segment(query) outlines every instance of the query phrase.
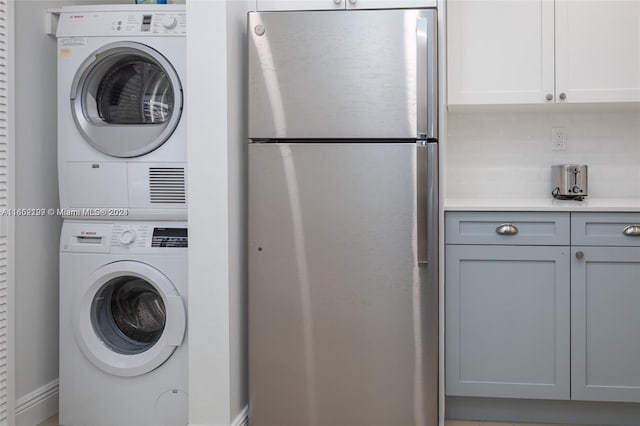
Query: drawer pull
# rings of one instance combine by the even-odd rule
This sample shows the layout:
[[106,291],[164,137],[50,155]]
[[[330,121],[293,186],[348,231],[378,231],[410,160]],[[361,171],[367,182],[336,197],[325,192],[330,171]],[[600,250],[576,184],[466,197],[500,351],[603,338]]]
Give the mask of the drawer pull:
[[623,233],[625,236],[629,236],[633,237],[634,236],[640,236],[640,225],[629,225],[624,228]]
[[496,229],[496,233],[500,235],[514,235],[518,233],[518,229],[515,225],[511,224],[505,224],[507,223],[499,225]]
[[580,260],[582,260],[584,257],[584,252],[582,251],[578,251],[575,253],[575,257]]

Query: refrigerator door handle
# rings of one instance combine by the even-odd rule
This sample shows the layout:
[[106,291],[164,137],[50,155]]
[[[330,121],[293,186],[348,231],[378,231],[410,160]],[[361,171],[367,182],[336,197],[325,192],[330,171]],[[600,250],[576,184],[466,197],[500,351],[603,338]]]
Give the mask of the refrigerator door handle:
[[[420,141],[417,143],[416,162],[416,184],[417,228],[417,258],[418,264],[427,264],[431,261],[435,261],[435,257],[430,260],[429,252],[437,253],[437,243],[438,215],[438,202],[439,198],[438,189],[438,158],[437,143],[433,142]],[[428,239],[431,235],[432,239]]]
[[419,139],[433,140],[437,140],[438,136],[438,98],[437,75],[437,22],[434,15],[430,15],[430,19],[424,18],[420,18],[416,20],[416,70],[417,76],[416,85],[417,131]]

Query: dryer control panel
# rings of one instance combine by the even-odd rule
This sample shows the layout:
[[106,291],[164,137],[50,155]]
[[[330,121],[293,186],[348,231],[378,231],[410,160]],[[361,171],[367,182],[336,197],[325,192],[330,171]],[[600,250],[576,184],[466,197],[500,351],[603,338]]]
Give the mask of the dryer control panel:
[[183,7],[164,7],[160,10],[137,7],[135,11],[122,6],[109,10],[93,10],[89,7],[63,8],[58,24],[57,37],[128,36],[184,36],[186,32],[186,13]]

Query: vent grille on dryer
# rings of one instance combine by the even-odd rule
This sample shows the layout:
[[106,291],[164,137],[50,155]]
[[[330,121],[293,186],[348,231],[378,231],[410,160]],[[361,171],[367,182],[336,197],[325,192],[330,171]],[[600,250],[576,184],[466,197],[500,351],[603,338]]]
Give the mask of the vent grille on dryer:
[[185,173],[185,168],[181,167],[149,167],[150,197],[151,204],[168,204],[186,204],[186,198]]

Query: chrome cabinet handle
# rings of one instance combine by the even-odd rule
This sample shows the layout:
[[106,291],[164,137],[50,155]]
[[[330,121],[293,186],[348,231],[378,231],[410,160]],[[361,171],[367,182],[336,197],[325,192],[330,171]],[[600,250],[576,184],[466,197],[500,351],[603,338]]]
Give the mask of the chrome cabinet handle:
[[565,100],[567,96],[565,93],[560,93],[559,98],[561,100]]
[[336,5],[340,5],[342,2],[342,0],[334,0],[334,2]]
[[553,100],[553,94],[550,93],[546,95],[546,100],[549,101]]
[[580,260],[582,260],[584,257],[584,252],[582,251],[577,251],[575,254],[576,258]]
[[640,225],[629,225],[624,228],[623,233],[626,236],[634,237],[636,236],[640,236]]
[[355,5],[357,0],[348,0],[351,5]]
[[517,234],[519,230],[518,229],[515,225],[506,223],[499,225],[496,229],[496,233],[500,235],[513,235]]

